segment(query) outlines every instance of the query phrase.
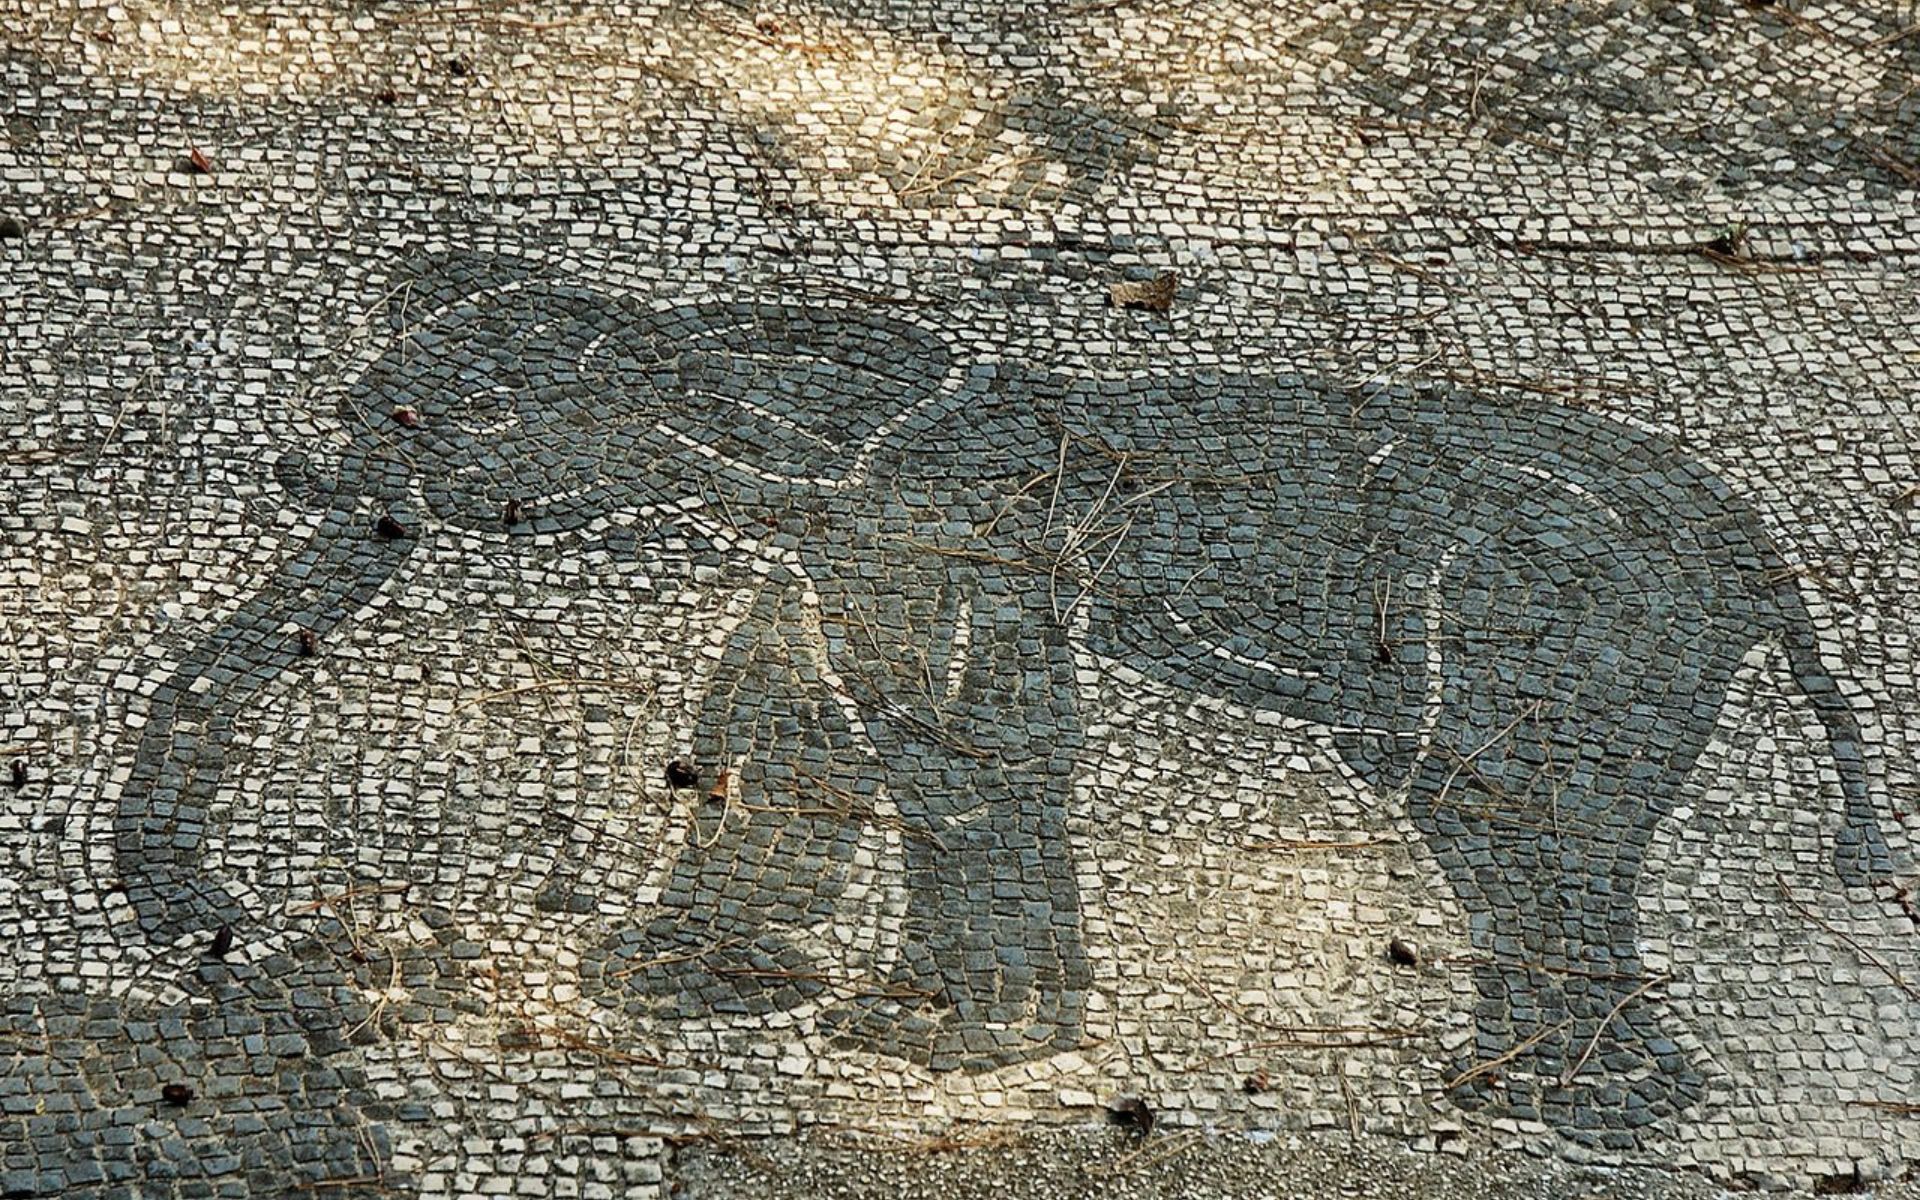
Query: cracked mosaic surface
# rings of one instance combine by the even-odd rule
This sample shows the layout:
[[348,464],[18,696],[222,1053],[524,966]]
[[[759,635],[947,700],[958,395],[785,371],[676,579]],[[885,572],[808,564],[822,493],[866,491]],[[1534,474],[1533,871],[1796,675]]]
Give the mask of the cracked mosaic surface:
[[[24,4],[0,16],[1,451],[0,672],[0,1195],[651,1195],[702,1185],[691,1147],[773,1156],[807,1128],[937,1148],[1099,1123],[1117,1097],[1147,1097],[1161,1138],[1311,1135],[1603,1165],[1684,1165],[1724,1184],[1852,1189],[1894,1179],[1919,1155],[1912,749],[1914,283],[1914,13],[1802,5],[938,4],[861,0],[751,7],[689,2],[601,8]],[[1119,304],[1111,288],[1173,274],[1171,306]]]

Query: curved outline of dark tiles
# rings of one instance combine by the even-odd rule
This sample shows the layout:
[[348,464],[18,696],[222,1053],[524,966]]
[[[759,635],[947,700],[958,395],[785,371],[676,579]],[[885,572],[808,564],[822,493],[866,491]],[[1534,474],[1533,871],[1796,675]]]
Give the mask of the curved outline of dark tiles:
[[[1826,726],[1848,805],[1833,864],[1853,885],[1888,875],[1853,712],[1822,665],[1808,612],[1759,520],[1724,484],[1659,437],[1569,409],[1522,411],[1446,390],[1382,390],[1364,399],[1293,376],[1073,379],[1002,363],[955,364],[937,336],[890,316],[743,301],[650,311],[630,298],[545,279],[525,263],[452,260],[430,267],[390,315],[399,342],[352,384],[341,409],[355,440],[331,471],[290,458],[281,479],[323,507],[318,533],[184,664],[157,699],[119,820],[120,864],[144,926],[156,939],[247,919],[198,872],[205,800],[218,781],[220,734],[240,702],[295,662],[289,620],[324,634],[368,602],[416,543],[372,537],[372,514],[511,535],[572,530],[609,509],[669,504],[716,486],[770,548],[797,554],[819,595],[827,661],[777,632],[794,624],[793,596],[769,595],[733,646],[698,725],[702,755],[753,746],[748,789],[801,792],[733,814],[701,811],[652,922],[615,933],[583,969],[595,995],[644,1013],[767,1012],[822,998],[837,1039],[945,1069],[980,1069],[1047,1054],[1080,1040],[1088,975],[1065,827],[1069,785],[1083,737],[1071,649],[1056,612],[1084,605],[1092,647],[1165,681],[1331,727],[1343,760],[1380,790],[1406,789],[1408,809],[1475,924],[1478,1043],[1462,1067],[1535,1038],[1498,1094],[1484,1078],[1455,1097],[1543,1121],[1581,1143],[1623,1146],[1700,1098],[1702,1078],[1638,999],[1633,882],[1650,839],[1710,736],[1730,678],[1750,646],[1774,637]],[[908,906],[897,965],[885,981],[838,980],[815,971],[771,925],[801,928],[826,920],[882,781],[898,812]],[[1083,598],[1033,563],[1058,549],[1059,513],[1130,507],[1127,549]],[[904,412],[851,491],[764,479],[846,472],[854,449]],[[944,670],[964,620],[969,648],[950,704],[911,681]],[[821,693],[824,665],[851,691],[862,728],[847,728]],[[1432,681],[1447,715],[1422,755],[1417,734]],[[504,506],[567,485],[508,531]],[[420,411],[420,429],[401,429],[385,416],[400,403]],[[755,478],[669,434],[763,471]],[[1059,469],[1060,498],[1031,486]],[[1440,647],[1441,676],[1427,679],[1429,642]],[[1558,1081],[1592,1044],[1579,1080]],[[1426,629],[1429,600],[1449,616]]]

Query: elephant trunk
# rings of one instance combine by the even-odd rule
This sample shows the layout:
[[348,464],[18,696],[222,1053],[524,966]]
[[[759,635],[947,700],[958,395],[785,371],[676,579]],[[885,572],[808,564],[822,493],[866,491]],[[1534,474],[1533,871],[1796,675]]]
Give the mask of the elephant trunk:
[[326,634],[372,597],[409,557],[416,543],[410,535],[384,536],[348,507],[329,508],[306,544],[281,564],[258,592],[196,645],[154,693],[129,779],[122,788],[114,821],[116,868],[144,931],[155,942],[169,942],[186,933],[243,925],[245,914],[224,887],[207,877],[204,860],[210,809],[218,791],[235,719],[262,689],[319,651]]

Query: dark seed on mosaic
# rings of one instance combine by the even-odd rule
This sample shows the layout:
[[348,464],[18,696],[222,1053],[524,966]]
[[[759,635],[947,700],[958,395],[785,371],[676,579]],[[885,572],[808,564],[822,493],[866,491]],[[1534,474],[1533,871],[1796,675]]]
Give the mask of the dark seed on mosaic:
[[1377,661],[1383,664],[1391,664],[1395,659],[1393,648],[1389,643],[1382,642],[1377,645],[1376,655]]
[[683,760],[675,759],[666,764],[666,778],[669,786],[673,788],[690,788],[698,785],[700,776],[698,771],[695,767]]
[[15,240],[23,238],[25,233],[24,226],[17,218],[9,216],[0,219],[0,239]]
[[1736,222],[1728,225],[1721,234],[1705,242],[1702,247],[1711,254],[1726,257],[1738,256],[1744,252],[1747,244],[1749,229],[1745,224]]
[[381,104],[390,106],[397,104],[399,97],[397,92],[394,88],[388,87],[376,93],[376,100]]
[[1846,1173],[1838,1174],[1815,1176],[1812,1184],[1811,1193],[1816,1196],[1831,1195],[1853,1195],[1868,1194],[1871,1190],[1856,1167]]
[[1414,944],[1400,939],[1392,939],[1388,947],[1388,958],[1396,965],[1409,967],[1418,966],[1419,956],[1417,948]]
[[421,418],[417,409],[409,405],[399,405],[393,411],[393,417],[402,426],[409,429],[418,428],[421,423]]
[[1150,1134],[1155,1123],[1155,1113],[1143,1098],[1136,1097],[1122,1097],[1108,1106],[1108,1112],[1111,1123],[1132,1129],[1143,1137]]
[[17,759],[10,764],[10,781],[12,788],[17,789],[23,788],[29,780],[29,771],[25,761]]
[[384,539],[395,540],[407,537],[410,533],[405,526],[390,513],[382,515],[375,524],[375,532]]
[[461,57],[455,57],[448,60],[446,66],[449,73],[456,77],[464,77],[469,73],[470,67],[467,61]]
[[208,949],[208,956],[215,959],[222,958],[233,949],[234,941],[234,933],[231,925],[223,925],[215,935]]
[[176,1082],[164,1085],[161,1091],[162,1098],[167,1104],[177,1107],[183,1107],[189,1104],[194,1098],[194,1093],[192,1088],[185,1084]]
[[299,652],[302,657],[312,657],[318,653],[318,635],[311,629],[300,629],[298,636],[298,642]]
[[1169,272],[1149,281],[1118,281],[1109,286],[1109,301],[1115,307],[1139,309],[1163,314],[1170,311],[1177,289],[1177,273]]
[[1267,1072],[1262,1071],[1246,1076],[1242,1083],[1242,1090],[1245,1094],[1252,1095],[1262,1094],[1271,1088],[1271,1079]]
[[507,500],[504,511],[504,522],[510,526],[520,524],[523,520],[523,511],[521,503],[517,500]]

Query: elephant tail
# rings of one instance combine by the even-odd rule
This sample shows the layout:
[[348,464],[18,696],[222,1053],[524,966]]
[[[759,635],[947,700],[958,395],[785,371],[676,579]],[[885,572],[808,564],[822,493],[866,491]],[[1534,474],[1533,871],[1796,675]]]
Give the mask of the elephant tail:
[[1892,856],[1882,832],[1871,795],[1864,734],[1854,710],[1822,658],[1811,619],[1793,578],[1770,584],[1771,608],[1783,618],[1780,633],[1795,684],[1817,712],[1827,735],[1830,756],[1840,778],[1845,801],[1845,819],[1834,846],[1834,868],[1844,884],[1869,885],[1892,877]]

